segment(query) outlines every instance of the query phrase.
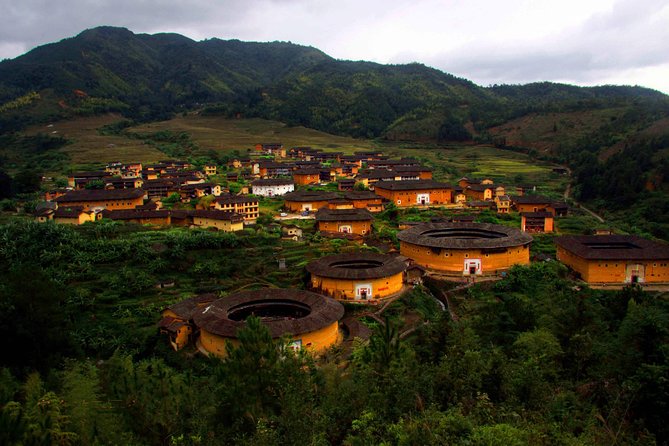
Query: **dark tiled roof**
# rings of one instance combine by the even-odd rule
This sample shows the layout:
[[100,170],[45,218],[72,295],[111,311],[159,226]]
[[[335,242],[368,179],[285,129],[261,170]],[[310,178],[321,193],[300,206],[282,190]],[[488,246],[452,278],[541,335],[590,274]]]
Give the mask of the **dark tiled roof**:
[[193,316],[193,312],[199,308],[212,302],[218,299],[218,295],[211,293],[206,293],[190,298],[167,307],[167,309],[175,313],[176,315],[185,320],[190,320]]
[[159,218],[167,218],[170,214],[170,210],[151,210],[134,209],[130,210],[106,210],[102,212],[103,217],[115,220],[131,220],[136,219]]
[[344,194],[344,197],[349,200],[378,200],[382,198],[371,191],[349,191]]
[[116,200],[136,199],[144,196],[145,193],[143,189],[115,189],[107,190],[103,189],[97,190],[89,190],[84,189],[80,190],[73,190],[53,200],[60,203],[70,202],[93,201]]
[[412,181],[382,181],[375,184],[375,189],[396,190],[416,190],[439,189],[452,189],[452,186],[446,183],[442,183],[431,180],[416,180]]
[[306,267],[307,271],[312,274],[330,278],[350,280],[373,279],[387,277],[400,273],[406,270],[406,263],[394,256],[374,253],[364,253],[350,253],[327,256],[311,262]]
[[322,169],[318,168],[304,168],[297,170],[293,171],[293,175],[319,175]]
[[317,221],[371,221],[375,219],[367,209],[330,209],[325,208],[318,210],[315,216]]
[[219,196],[212,201],[215,203],[227,204],[242,203],[253,202],[257,203],[259,199],[246,195],[230,195],[226,196]]
[[525,195],[521,196],[513,196],[512,201],[516,204],[551,204],[552,200],[548,197],[537,195]]
[[328,200],[339,198],[338,194],[332,192],[318,191],[294,191],[296,192],[291,192],[284,195],[284,199],[287,201],[303,202],[322,201],[330,201]]
[[243,216],[237,213],[227,211],[215,210],[195,210],[191,211],[188,211],[189,215],[195,217],[211,219],[218,220],[223,220],[230,221],[234,222],[243,221]]
[[83,211],[83,207],[79,206],[73,206],[71,207],[59,207],[55,210],[54,215],[55,218],[77,218]]
[[250,184],[253,186],[272,186],[289,185],[294,184],[293,179],[257,179]]
[[553,214],[549,212],[523,212],[525,213],[521,213],[521,215],[527,218],[552,218]]
[[286,334],[291,335],[297,335],[318,330],[338,321],[344,314],[344,307],[332,298],[306,291],[293,289],[264,289],[252,291],[241,291],[217,300],[203,309],[196,312],[193,317],[195,324],[202,329],[223,337],[235,337],[239,329],[245,326],[245,321],[236,321],[229,318],[230,311],[245,305],[258,304],[270,304],[274,301],[279,304],[289,302],[308,307],[310,313],[304,317],[292,319],[286,318],[278,318],[274,320],[264,320],[263,324],[268,328],[273,338],[277,338]]
[[482,223],[428,223],[401,231],[397,236],[399,240],[417,245],[430,247],[452,249],[484,249],[505,248],[530,244],[533,238],[517,229],[501,225]]
[[669,259],[669,244],[658,242],[631,235],[594,235],[592,236],[564,236],[555,238],[555,243],[566,250],[582,258],[593,260],[662,260]]
[[111,173],[104,171],[83,171],[81,172],[76,172],[69,175],[69,177],[78,178],[95,178],[112,177]]

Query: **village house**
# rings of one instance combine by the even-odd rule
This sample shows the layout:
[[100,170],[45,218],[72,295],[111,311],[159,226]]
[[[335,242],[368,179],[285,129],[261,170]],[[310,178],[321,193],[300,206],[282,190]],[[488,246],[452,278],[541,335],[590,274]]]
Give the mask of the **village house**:
[[386,159],[382,160],[380,159],[368,160],[366,163],[367,167],[371,169],[387,169],[391,170],[395,168],[406,167],[418,167],[422,165],[418,160],[411,158],[403,158],[399,160],[393,159]]
[[372,223],[374,219],[370,212],[364,209],[334,209],[322,208],[316,214],[317,229],[322,232],[350,234],[356,234],[365,236],[371,233],[372,227]]
[[552,213],[544,211],[538,212],[527,212],[521,213],[521,229],[523,232],[534,233],[550,233],[554,231],[554,218]]
[[376,183],[380,181],[395,181],[396,177],[395,172],[385,169],[375,169],[373,170],[368,170],[360,171],[356,176],[356,181],[362,184],[367,187],[371,190],[373,190]]
[[208,165],[204,165],[204,172],[206,176],[212,176],[217,174],[217,166],[213,164],[206,164]]
[[468,200],[473,201],[486,201],[493,200],[494,196],[495,196],[496,186],[492,184],[473,184],[465,187],[463,191]]
[[102,211],[102,218],[109,219],[115,221],[121,221],[125,223],[132,223],[144,225],[146,224],[162,226],[167,226],[172,224],[171,217],[171,211],[167,210],[159,210],[130,209],[126,210],[106,210]]
[[292,224],[287,225],[283,225],[281,228],[282,239],[287,240],[300,241],[303,237],[303,230],[299,226]]
[[472,209],[480,211],[490,210],[494,207],[494,202],[490,201],[469,201],[467,202],[466,203],[466,207]]
[[282,143],[259,143],[255,145],[255,149],[257,152],[261,152],[268,155],[272,155],[277,157],[284,158],[286,157],[287,153]]
[[162,311],[162,318],[158,325],[160,332],[169,336],[170,345],[177,351],[194,341],[191,337],[195,328],[192,320],[194,312],[203,308],[210,304],[219,297],[213,293],[208,293],[184,300],[168,307]]
[[214,199],[211,205],[215,210],[227,211],[237,213],[242,215],[245,223],[254,223],[259,215],[259,202],[257,198],[252,197],[245,195],[223,195]]
[[59,206],[53,214],[53,221],[56,223],[61,224],[80,225],[89,222],[94,222],[100,218],[99,214],[92,210],[79,206],[61,207]]
[[396,173],[396,180],[418,179],[423,180],[431,180],[433,177],[432,173],[432,169],[421,165],[415,166],[395,166],[389,169]]
[[546,197],[538,195],[524,195],[522,196],[517,196],[511,197],[513,207],[516,211],[520,213],[527,212],[535,212],[546,211],[552,203],[552,200]]
[[495,196],[494,200],[496,208],[496,212],[499,214],[509,214],[511,207],[511,202],[510,198],[506,195],[502,195],[500,196]]
[[68,187],[75,189],[83,189],[89,183],[95,181],[106,181],[112,178],[112,176],[110,173],[103,171],[87,171],[83,172],[78,172],[72,173],[68,175]]
[[44,196],[44,200],[47,201],[54,201],[54,199],[64,195],[72,189],[58,188],[60,189],[55,189],[45,192]]
[[180,194],[180,185],[179,181],[171,179],[157,179],[155,180],[145,180],[143,184],[143,188],[146,192],[149,199],[160,198],[165,198],[175,193]]
[[222,192],[222,189],[220,185],[212,183],[199,183],[197,184],[189,184],[183,185],[178,189],[182,199],[191,199],[200,198],[207,195],[220,196]]
[[342,197],[338,197],[329,201],[328,204],[327,208],[336,210],[337,209],[354,209],[354,206],[352,201]]
[[328,207],[329,201],[340,197],[336,193],[320,191],[296,191],[284,195],[284,208],[290,212],[294,212],[315,211],[319,209]]
[[306,168],[302,169],[296,170],[292,173],[294,183],[298,185],[306,185],[317,184],[321,182],[321,175],[320,177],[321,170],[318,168]]
[[463,177],[458,180],[458,186],[464,189],[471,186],[484,185],[493,185],[494,181],[489,178],[478,179],[465,177]]
[[228,232],[234,232],[244,230],[244,217],[238,213],[225,211],[211,210],[195,210],[188,212],[192,219],[192,225],[203,228],[215,228],[221,231]]
[[464,192],[462,188],[458,187],[455,187],[453,193],[453,203],[462,205],[466,203],[467,199],[467,197]]
[[416,181],[386,181],[375,183],[375,193],[400,207],[424,206],[435,205],[444,205],[452,203],[452,194],[453,188],[449,184],[436,182],[431,180],[420,180]]
[[371,212],[380,212],[384,210],[383,199],[382,197],[371,191],[349,191],[344,194],[344,198],[352,202],[354,208],[359,209],[366,209]]
[[114,209],[131,209],[143,204],[144,198],[146,194],[143,189],[134,189],[90,190],[83,189],[79,190],[73,190],[53,200],[60,206],[67,207],[80,206],[87,210],[95,208]]
[[271,161],[264,161],[258,163],[258,169],[257,174],[262,178],[272,178],[282,176],[291,176],[294,166],[292,163],[282,163]]
[[615,284],[619,285],[633,283],[669,283],[669,245],[635,236],[629,235],[596,235],[594,236],[562,236],[555,239],[557,247],[557,258],[574,271],[586,282],[592,284]]
[[105,189],[123,189],[142,188],[144,183],[143,179],[138,177],[126,178],[121,178],[116,177],[105,180]]
[[356,181],[355,179],[339,179],[337,183],[339,192],[340,191],[352,191],[354,188]]
[[290,179],[259,179],[251,182],[252,190],[252,194],[267,197],[281,196],[289,192],[294,192],[294,182]]

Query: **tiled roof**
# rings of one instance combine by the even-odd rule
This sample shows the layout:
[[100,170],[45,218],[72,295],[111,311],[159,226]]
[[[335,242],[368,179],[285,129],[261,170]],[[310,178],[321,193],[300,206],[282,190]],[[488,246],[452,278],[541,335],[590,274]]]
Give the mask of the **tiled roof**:
[[669,244],[658,242],[631,235],[594,235],[592,236],[564,236],[555,238],[555,243],[566,250],[582,258],[593,260],[665,260],[669,259]]

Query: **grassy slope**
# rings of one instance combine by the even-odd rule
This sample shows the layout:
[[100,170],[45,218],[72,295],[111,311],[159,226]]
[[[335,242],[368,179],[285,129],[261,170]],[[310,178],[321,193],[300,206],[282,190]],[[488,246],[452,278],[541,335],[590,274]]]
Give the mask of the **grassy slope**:
[[98,133],[98,128],[120,120],[120,116],[110,114],[101,116],[76,118],[71,120],[59,121],[49,125],[36,125],[27,129],[24,133],[30,135],[40,133],[59,135],[68,139],[72,143],[63,147],[62,151],[69,155],[73,165],[82,165],[117,161],[128,162],[132,161],[145,162],[154,162],[166,156],[161,152],[137,140],[114,136],[103,136]]
[[131,129],[138,133],[150,133],[165,130],[170,130],[176,132],[187,132],[202,149],[227,150],[252,148],[256,144],[262,142],[282,142],[285,147],[302,146],[309,146],[333,149],[350,153],[356,150],[362,150],[377,147],[374,142],[333,135],[299,126],[292,127],[279,122],[260,119],[243,119],[233,120],[220,117],[200,116],[191,114],[186,116],[179,116],[171,120],[148,124]]
[[[146,124],[132,128],[133,133],[150,133],[167,130],[174,132],[186,132],[203,151],[214,150],[218,151],[237,150],[243,153],[259,142],[282,142],[286,147],[299,146],[309,146],[351,153],[357,150],[379,149],[394,157],[416,157],[433,168],[435,179],[455,183],[463,175],[478,177],[492,177],[499,183],[515,184],[519,176],[523,183],[537,184],[543,192],[560,195],[566,186],[566,179],[552,176],[550,165],[530,162],[526,155],[483,145],[415,145],[376,141],[337,136],[298,126],[291,127],[279,122],[260,119],[241,119],[233,120],[220,117],[206,117],[192,114],[176,117],[168,121]],[[51,127],[41,125],[29,128],[25,133],[29,134],[57,132],[72,142],[61,149],[70,156],[72,167],[77,168],[113,161],[130,162],[154,162],[169,156],[139,140],[118,136],[99,135],[98,128],[121,119],[116,115],[110,114],[105,116],[81,118],[53,123]]]

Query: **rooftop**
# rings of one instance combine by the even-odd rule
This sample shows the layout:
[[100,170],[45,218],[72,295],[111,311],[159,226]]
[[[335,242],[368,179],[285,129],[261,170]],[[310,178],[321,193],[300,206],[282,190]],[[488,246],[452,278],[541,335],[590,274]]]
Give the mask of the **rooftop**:
[[415,180],[411,181],[381,181],[375,184],[375,189],[396,190],[417,190],[440,189],[453,189],[452,185],[431,180]]
[[339,198],[339,195],[333,192],[319,191],[294,191],[296,192],[291,192],[284,195],[284,199],[287,201],[305,202],[318,201],[330,201],[328,200]]
[[144,196],[146,192],[142,189],[113,189],[109,190],[103,189],[96,190],[96,189],[89,190],[85,189],[74,190],[54,199],[54,201],[61,203],[70,202],[95,201],[114,200],[136,199]]
[[335,209],[321,208],[316,214],[316,221],[371,221],[375,219],[367,209]]
[[312,274],[331,278],[351,280],[368,279],[387,277],[403,272],[407,269],[406,263],[397,257],[389,255],[364,252],[354,253],[340,254],[327,256],[311,262],[306,267],[307,271]]
[[261,318],[263,324],[267,326],[273,338],[277,338],[286,334],[295,335],[306,333],[321,329],[340,320],[344,313],[344,309],[342,305],[333,299],[316,293],[294,289],[263,289],[252,291],[241,291],[217,300],[194,314],[193,319],[197,326],[214,334],[226,337],[235,337],[239,329],[245,326],[244,320],[251,315],[255,315]]
[[530,244],[533,238],[517,229],[501,225],[482,223],[471,223],[461,222],[459,223],[429,223],[415,226],[400,232],[397,236],[399,240],[417,245],[440,248],[455,249],[485,249],[504,248]]
[[663,260],[669,259],[669,244],[658,242],[631,235],[593,235],[591,236],[564,236],[555,238],[555,243],[560,247],[582,258],[593,260]]

